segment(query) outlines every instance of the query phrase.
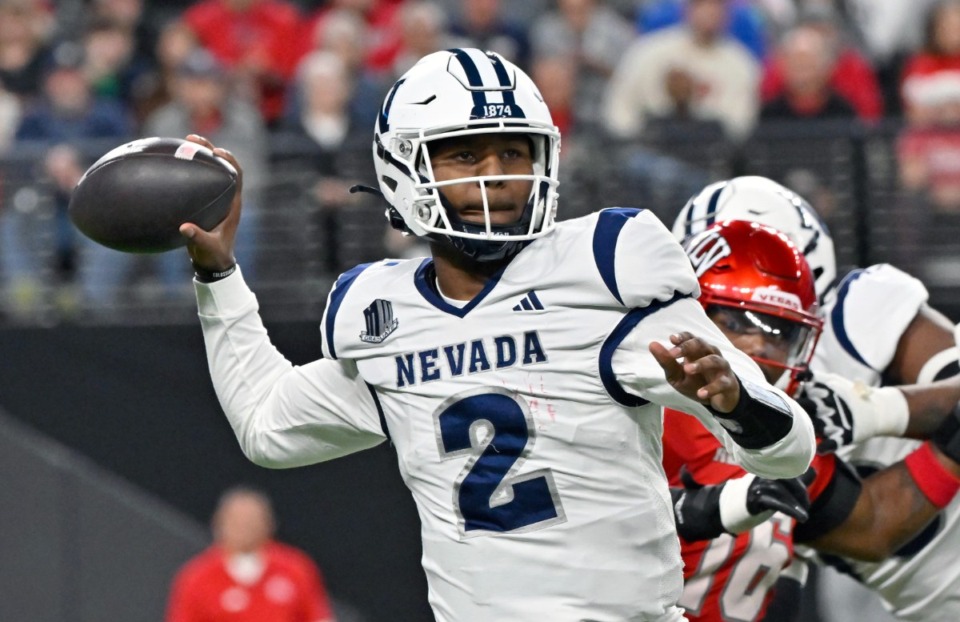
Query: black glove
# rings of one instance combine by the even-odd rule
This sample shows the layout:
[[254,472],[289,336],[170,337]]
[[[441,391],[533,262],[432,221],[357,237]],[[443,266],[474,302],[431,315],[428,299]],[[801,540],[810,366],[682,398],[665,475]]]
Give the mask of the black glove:
[[807,486],[814,480],[815,472],[811,467],[803,476],[796,478],[773,480],[756,477],[750,484],[747,491],[746,508],[750,514],[756,515],[769,510],[783,513],[800,522],[805,522],[809,517],[810,500],[807,491]]
[[806,489],[806,483],[812,480],[814,473],[812,469],[799,478],[780,480],[770,480],[749,475],[716,485],[702,486],[695,481],[685,468],[680,471],[684,488],[671,488],[675,518],[679,535],[688,542],[713,539],[724,533],[738,534],[748,530],[766,520],[775,512],[779,511],[801,522],[806,521],[810,504]]
[[811,419],[818,440],[817,453],[822,455],[834,452],[840,448],[852,444],[854,439],[854,422],[848,403],[832,388],[821,382],[811,381],[802,384],[798,395],[795,399]]

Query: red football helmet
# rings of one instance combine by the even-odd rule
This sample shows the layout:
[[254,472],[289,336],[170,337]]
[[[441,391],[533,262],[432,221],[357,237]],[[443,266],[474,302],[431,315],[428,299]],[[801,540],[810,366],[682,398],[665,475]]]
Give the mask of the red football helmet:
[[739,334],[758,334],[784,356],[782,362],[747,351],[754,360],[765,366],[782,368],[785,372],[776,383],[792,395],[807,369],[822,328],[822,321],[817,314],[817,301],[813,275],[802,253],[786,236],[775,229],[754,222],[729,220],[720,222],[688,240],[684,245],[698,277],[701,290],[700,302],[711,317],[728,331]]

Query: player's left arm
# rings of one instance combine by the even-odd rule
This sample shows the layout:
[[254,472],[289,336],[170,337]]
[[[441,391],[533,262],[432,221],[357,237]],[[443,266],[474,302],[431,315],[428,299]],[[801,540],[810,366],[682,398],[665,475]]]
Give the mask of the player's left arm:
[[754,362],[729,342],[705,313],[696,298],[700,294],[696,276],[682,248],[658,219],[648,214],[623,210],[600,212],[594,248],[614,248],[613,254],[596,252],[597,264],[605,284],[624,306],[633,309],[624,320],[631,329],[622,332],[623,323],[614,333],[616,347],[608,364],[617,385],[613,389],[697,416],[746,470],[767,478],[797,477],[807,470],[815,450],[813,426],[799,405],[781,391],[769,385]]

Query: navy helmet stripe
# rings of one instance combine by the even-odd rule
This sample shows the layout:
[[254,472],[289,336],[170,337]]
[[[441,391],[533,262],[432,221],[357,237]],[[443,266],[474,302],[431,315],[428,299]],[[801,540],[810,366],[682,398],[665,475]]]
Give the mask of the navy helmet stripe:
[[[479,70],[473,60],[465,50],[457,48],[450,50],[461,64],[470,85],[476,89],[482,89],[484,86]],[[481,107],[487,104],[486,96],[482,90],[471,90],[472,95],[475,107]]]
[[724,184],[713,193],[708,204],[707,211],[706,227],[710,227],[715,223],[716,217],[715,217],[720,197],[727,184]]
[[[487,56],[493,65],[501,87],[511,87],[511,79],[504,65],[497,56],[488,53]],[[505,105],[516,105],[515,95],[512,87],[511,89],[502,91],[503,99]]]
[[388,116],[395,96],[399,86],[405,81],[405,78],[400,78],[393,86],[387,97],[378,119],[379,132],[383,133],[389,130],[389,125]]

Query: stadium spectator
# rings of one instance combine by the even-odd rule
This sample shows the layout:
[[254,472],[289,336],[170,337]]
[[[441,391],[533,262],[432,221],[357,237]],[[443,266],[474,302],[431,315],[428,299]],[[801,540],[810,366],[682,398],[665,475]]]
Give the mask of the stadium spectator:
[[[5,154],[10,147],[13,141],[15,133],[19,124],[21,115],[21,102],[15,95],[5,88],[2,80],[0,80],[0,155]],[[2,204],[0,204],[0,211],[2,211]]]
[[301,27],[300,15],[297,7],[286,0],[202,0],[184,12],[183,19],[197,37],[200,44],[211,52],[231,73],[237,88],[258,103],[262,114],[268,125],[273,125],[282,114],[287,83],[292,77],[298,58],[296,39]]
[[453,16],[450,26],[450,34],[454,38],[456,47],[473,47],[498,53],[521,67],[527,67],[529,63],[530,45],[525,25],[506,18],[502,0],[463,0],[458,5],[456,10],[448,12]]
[[[879,121],[883,114],[883,98],[878,80],[870,63],[858,49],[846,41],[847,36],[841,26],[834,10],[827,6],[818,4],[809,7],[802,11],[798,25],[808,26],[820,30],[829,47],[834,50],[835,61],[832,69],[830,85],[836,92],[853,106],[859,117],[871,122]],[[785,69],[782,58],[775,55],[765,67],[760,89],[763,101],[770,101],[782,93],[786,87]]]
[[295,229],[304,233],[320,230],[316,236],[322,239],[322,267],[326,273],[337,274],[346,268],[341,253],[341,246],[357,242],[343,234],[340,224],[344,208],[356,208],[367,199],[362,194],[350,194],[350,188],[361,179],[368,159],[370,130],[368,119],[356,119],[350,110],[355,93],[349,70],[339,56],[330,51],[317,51],[304,58],[297,72],[297,89],[301,102],[297,117],[290,120],[285,128],[296,138],[303,139],[288,145],[290,153],[277,153],[275,165],[289,171],[292,164],[299,164],[309,172],[305,193],[310,205],[297,217],[314,219]]
[[885,0],[881,2],[874,0],[844,0],[845,13],[876,73],[884,97],[884,110],[888,116],[900,116],[902,112],[902,101],[900,91],[902,73],[907,59],[923,46],[925,22],[932,6],[940,0]]
[[368,29],[368,36],[365,41],[366,47],[365,62],[369,70],[380,73],[389,73],[401,46],[400,27],[398,13],[405,0],[333,0],[324,4],[307,18],[304,30],[305,36],[300,46],[300,55],[315,46],[314,34],[322,30],[321,24],[333,12],[340,9],[349,11],[363,19]]
[[902,187],[916,206],[911,212],[921,215],[920,206],[926,206],[936,212],[955,215],[960,213],[960,0],[951,0],[938,4],[928,17],[928,37],[924,50],[910,59],[905,70],[902,89],[907,125],[898,142],[897,149]]
[[775,52],[783,70],[784,90],[773,99],[764,103],[761,109],[761,120],[849,119],[856,117],[856,112],[850,103],[836,92],[830,84],[831,75],[835,59],[835,52],[820,29],[802,25],[787,32]]
[[165,622],[334,622],[334,613],[319,570],[314,562],[302,551],[274,540],[276,525],[270,501],[262,492],[243,487],[235,487],[223,493],[212,520],[213,544],[183,566],[174,579],[169,597]]
[[40,0],[0,0],[0,79],[4,84],[6,89],[22,99],[31,99],[41,95],[44,70],[48,62],[48,44],[52,28],[52,13],[42,6]]
[[[766,30],[760,4],[754,0],[730,0],[730,15],[727,25],[727,33],[746,47],[761,62],[766,56],[768,44],[768,34]],[[683,21],[684,3],[688,0],[654,0],[643,3],[637,15],[637,30],[641,33],[648,33],[663,28],[673,26]]]
[[[255,107],[243,97],[232,93],[230,76],[222,65],[206,50],[197,49],[190,53],[177,70],[173,84],[174,99],[147,118],[142,129],[143,135],[170,137],[196,133],[206,136],[213,136],[250,161],[250,175],[245,177],[243,191],[250,208],[250,220],[240,229],[239,238],[241,244],[255,257],[258,246],[258,218],[267,167],[267,132],[262,118]],[[98,245],[90,248],[87,255],[89,269],[84,272],[82,283],[84,299],[93,312],[105,316],[113,311],[123,299],[122,286],[133,276],[132,271],[138,264],[136,255],[115,251]],[[183,281],[190,268],[172,252],[145,259],[154,261],[158,268],[159,292],[165,299],[182,298],[190,293],[183,288]],[[150,270],[140,274],[150,284]],[[149,296],[152,292],[148,288],[142,291]],[[255,271],[255,260],[250,267]]]
[[566,56],[571,60],[577,72],[577,89],[575,106],[578,116],[585,121],[599,122],[601,114],[603,93],[618,62],[635,37],[631,24],[608,6],[607,0],[559,0],[556,10],[536,21],[531,30],[532,53],[535,60],[545,57]]
[[141,76],[134,87],[134,100],[133,105],[138,127],[142,127],[143,122],[156,110],[172,101],[173,97],[172,91],[177,69],[198,46],[196,38],[192,31],[181,20],[170,20],[160,31],[155,52],[155,63],[152,70]]
[[389,72],[390,81],[396,80],[421,58],[430,53],[454,46],[448,30],[448,18],[443,8],[431,0],[409,0],[399,9],[398,18],[400,29],[400,43]]
[[[311,36],[312,45],[307,52],[329,51],[337,55],[346,66],[353,88],[353,95],[350,100],[351,114],[354,120],[361,124],[368,124],[370,119],[376,117],[379,107],[389,85],[383,78],[367,68],[365,61],[368,48],[367,44],[370,34],[367,24],[356,12],[341,8],[326,12],[324,19],[316,23],[316,32]],[[298,80],[289,85],[292,91],[288,96],[287,117],[295,119],[299,113],[300,97],[298,93]]]
[[[96,98],[84,73],[84,59],[82,46],[69,41],[54,48],[43,82],[43,98],[24,108],[23,117],[15,135],[15,148],[23,154],[37,153],[39,170],[35,172],[19,171],[21,180],[38,179],[35,187],[28,181],[29,192],[50,198],[53,207],[54,269],[59,284],[58,299],[64,313],[71,313],[75,308],[72,286],[78,264],[79,239],[68,218],[67,209],[71,192],[88,164],[111,148],[132,136],[133,128],[128,111],[114,100]],[[1,239],[0,260],[9,291],[16,292],[11,299],[16,307],[12,315],[29,316],[40,302],[42,276],[49,267],[40,264],[33,236],[28,235],[26,230],[37,206],[35,200],[19,204],[15,201],[0,219]]]
[[759,107],[757,88],[760,75],[759,65],[746,48],[725,34],[728,12],[727,0],[689,0],[685,6],[685,23],[642,36],[631,46],[621,60],[609,84],[604,117],[607,128],[616,136],[626,138],[639,136],[650,119],[673,119],[720,122],[731,139],[744,139],[754,126]]
[[152,2],[148,4],[143,0],[93,0],[91,4],[92,14],[88,18],[89,22],[105,20],[117,25],[131,33],[134,43],[133,57],[152,61],[157,45],[160,27],[172,18],[166,16],[166,11],[175,10],[179,14],[180,10],[172,9],[165,2],[163,7]]
[[132,108],[134,86],[141,77],[150,70],[150,59],[138,55],[137,43],[134,30],[119,22],[105,17],[94,20],[87,28],[83,38],[86,62],[84,70],[95,94],[100,97],[110,97],[118,99],[125,107]]
[[916,127],[940,124],[944,105],[956,100],[960,94],[960,0],[947,0],[937,4],[927,15],[926,39],[922,50],[914,55],[907,61],[902,78],[902,97],[906,119]]

